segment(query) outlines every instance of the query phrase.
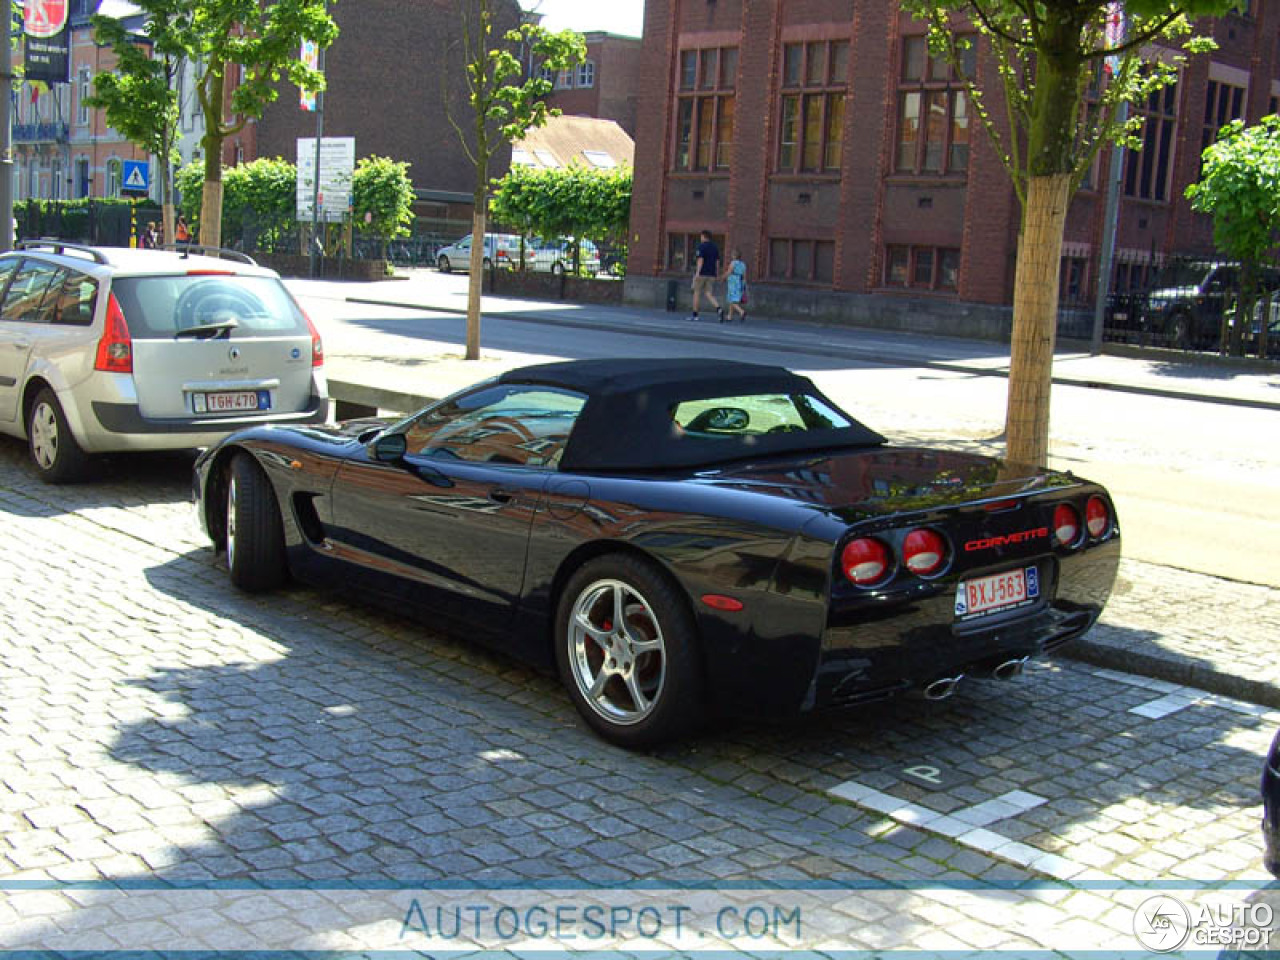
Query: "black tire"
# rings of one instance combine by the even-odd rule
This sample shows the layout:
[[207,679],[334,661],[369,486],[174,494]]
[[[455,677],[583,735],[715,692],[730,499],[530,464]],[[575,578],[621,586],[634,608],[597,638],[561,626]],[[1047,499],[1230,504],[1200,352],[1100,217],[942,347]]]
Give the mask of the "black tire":
[[557,261],[552,264],[550,271],[553,276],[561,276],[565,271],[565,267],[561,262]]
[[[566,583],[556,611],[555,654],[561,679],[581,717],[605,740],[629,749],[645,748],[694,732],[702,715],[702,679],[698,661],[696,625],[683,594],[659,568],[639,558],[619,553],[596,558],[575,571]],[[574,626],[580,613],[600,636],[588,635],[583,625]],[[652,648],[636,653],[631,644]],[[614,614],[621,602],[623,617]]]
[[52,389],[44,387],[38,393],[27,414],[26,424],[29,454],[41,480],[51,484],[61,484],[83,479],[90,460],[73,435],[56,395]]
[[1191,326],[1191,316],[1184,311],[1179,311],[1171,315],[1166,325],[1166,331],[1168,346],[1180,349],[1186,349],[1190,346]]
[[442,255],[438,258],[437,265],[439,271],[447,274],[451,272],[451,264],[447,256]]
[[263,470],[249,455],[241,453],[234,456],[228,475],[223,544],[231,581],[237,587],[248,592],[266,591],[283,585],[289,577],[280,510],[269,480]]
[[486,271],[491,270],[491,261],[489,257],[484,257],[482,261],[482,269]]

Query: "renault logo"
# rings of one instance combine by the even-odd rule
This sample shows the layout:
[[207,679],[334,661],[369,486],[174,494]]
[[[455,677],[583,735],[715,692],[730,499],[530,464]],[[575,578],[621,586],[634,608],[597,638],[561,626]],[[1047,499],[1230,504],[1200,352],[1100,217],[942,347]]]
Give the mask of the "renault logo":
[[230,361],[236,361],[240,358],[241,352],[239,347],[234,346],[229,349],[228,354]]

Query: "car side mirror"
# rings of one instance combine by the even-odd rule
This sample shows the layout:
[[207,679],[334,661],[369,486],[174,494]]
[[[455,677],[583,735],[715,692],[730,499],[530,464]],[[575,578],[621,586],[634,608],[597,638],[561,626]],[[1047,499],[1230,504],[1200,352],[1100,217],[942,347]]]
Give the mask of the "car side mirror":
[[380,462],[398,462],[404,459],[407,452],[407,440],[404,434],[398,433],[382,433],[375,438],[370,446],[370,451],[373,459]]

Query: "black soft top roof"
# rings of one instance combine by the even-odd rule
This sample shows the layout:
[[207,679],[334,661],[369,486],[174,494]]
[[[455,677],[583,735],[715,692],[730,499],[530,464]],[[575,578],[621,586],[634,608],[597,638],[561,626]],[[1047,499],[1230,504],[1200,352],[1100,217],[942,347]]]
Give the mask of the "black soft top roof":
[[802,394],[812,396],[839,410],[809,379],[780,367],[724,360],[647,358],[568,361],[517,368],[498,377],[500,383],[545,385],[580,392],[588,397],[571,433],[560,462],[561,471],[632,471],[692,467],[806,450],[884,444],[884,437],[855,421],[847,428],[746,436],[706,437],[684,433],[671,418],[676,405],[684,401],[761,394]]

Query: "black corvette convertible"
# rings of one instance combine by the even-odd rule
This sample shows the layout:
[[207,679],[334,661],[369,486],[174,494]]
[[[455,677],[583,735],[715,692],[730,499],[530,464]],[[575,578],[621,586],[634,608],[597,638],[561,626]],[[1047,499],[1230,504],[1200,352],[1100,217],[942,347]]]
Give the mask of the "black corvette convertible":
[[518,369],[453,395],[399,421],[359,421],[333,426],[242,430],[200,456],[195,471],[199,515],[241,589],[267,590],[294,576],[315,583],[354,585],[527,657],[555,664],[579,712],[603,737],[625,746],[643,746],[682,734],[706,708],[788,712],[864,702],[910,690],[944,698],[965,675],[1009,678],[1030,658],[1054,649],[1092,626],[1110,593],[1121,552],[1113,505],[1103,487],[1066,474],[956,452],[896,447],[834,406],[808,379],[776,367],[697,360],[602,360],[555,363]]

